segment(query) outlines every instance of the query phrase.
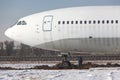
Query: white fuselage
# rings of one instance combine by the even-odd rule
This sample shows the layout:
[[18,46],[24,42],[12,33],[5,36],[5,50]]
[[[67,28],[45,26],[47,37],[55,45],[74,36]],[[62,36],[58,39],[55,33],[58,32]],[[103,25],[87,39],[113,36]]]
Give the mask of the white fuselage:
[[[92,6],[90,7],[81,7],[69,8],[53,10],[35,14],[25,17],[19,20],[16,25],[15,25],[11,28],[10,28],[4,33],[10,38],[28,45],[44,49],[53,50],[65,51],[70,52],[68,51],[85,52],[103,52],[120,51],[120,6]],[[25,24],[23,24],[24,22],[22,21],[25,21]],[[19,23],[21,20],[21,24]]]

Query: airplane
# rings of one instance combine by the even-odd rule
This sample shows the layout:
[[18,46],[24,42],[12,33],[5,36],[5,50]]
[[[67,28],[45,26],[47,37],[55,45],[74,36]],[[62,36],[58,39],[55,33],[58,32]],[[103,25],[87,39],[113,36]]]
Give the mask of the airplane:
[[14,40],[31,46],[39,48],[48,50],[52,50],[64,52],[119,52],[120,50],[120,6],[85,6],[83,7],[76,7],[66,8],[51,10],[43,12],[38,13],[24,17],[19,20],[18,20],[16,24],[5,31],[5,35]]

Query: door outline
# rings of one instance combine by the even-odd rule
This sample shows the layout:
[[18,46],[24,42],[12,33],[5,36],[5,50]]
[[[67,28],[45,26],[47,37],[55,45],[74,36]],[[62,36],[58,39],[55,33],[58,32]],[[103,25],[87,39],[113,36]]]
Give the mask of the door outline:
[[[44,16],[43,21],[42,30],[45,31],[52,31],[52,27],[53,17],[52,15],[46,15],[48,16]],[[47,23],[50,24],[50,27],[48,27],[48,30],[45,26]],[[46,21],[47,18],[51,18],[50,21]]]

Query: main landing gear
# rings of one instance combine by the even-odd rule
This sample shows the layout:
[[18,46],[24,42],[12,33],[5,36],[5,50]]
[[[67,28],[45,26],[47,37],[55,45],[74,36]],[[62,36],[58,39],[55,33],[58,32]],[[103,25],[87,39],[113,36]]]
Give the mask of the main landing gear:
[[72,64],[71,63],[68,59],[68,55],[69,57],[70,53],[65,53],[61,52],[60,56],[63,58],[61,63],[59,64],[59,68],[62,68],[67,69],[72,68]]
[[78,66],[73,64],[68,60],[68,56],[70,56],[70,53],[63,53],[63,52],[59,55],[63,57],[61,58],[63,58],[61,63],[59,64],[58,65],[59,68],[64,69],[68,69],[77,68],[81,68],[82,67],[82,63],[83,63],[82,57],[79,57],[78,60]]

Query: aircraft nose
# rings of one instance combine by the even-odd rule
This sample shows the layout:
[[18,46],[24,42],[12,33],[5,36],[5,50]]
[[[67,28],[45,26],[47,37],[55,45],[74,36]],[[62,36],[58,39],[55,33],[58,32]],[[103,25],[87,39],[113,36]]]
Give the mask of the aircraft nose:
[[10,27],[9,30],[8,28],[5,32],[5,35],[10,38],[12,38],[14,33]]

